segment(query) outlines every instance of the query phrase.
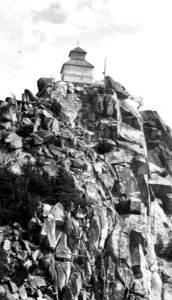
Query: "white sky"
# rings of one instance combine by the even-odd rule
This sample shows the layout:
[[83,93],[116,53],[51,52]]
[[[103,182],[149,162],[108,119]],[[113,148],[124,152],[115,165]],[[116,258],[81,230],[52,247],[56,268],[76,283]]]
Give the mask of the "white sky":
[[144,108],[157,110],[167,124],[172,127],[172,91],[171,87],[172,73],[172,0],[0,0],[0,98],[3,99],[12,93],[19,97],[26,87],[36,93],[37,89],[36,82],[38,78],[52,76],[59,80],[59,75],[62,63],[68,60],[69,51],[76,46],[78,40],[81,47],[88,51],[87,60],[95,66],[94,79],[102,79],[102,74],[105,56],[107,60],[107,74],[127,88],[132,93],[141,96],[144,101]]

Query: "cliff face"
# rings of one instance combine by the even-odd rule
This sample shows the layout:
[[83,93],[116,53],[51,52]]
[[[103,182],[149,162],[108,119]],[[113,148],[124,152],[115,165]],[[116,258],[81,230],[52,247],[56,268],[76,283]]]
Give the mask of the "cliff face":
[[156,112],[152,111],[139,112],[138,108],[142,105],[142,100],[131,95],[119,84],[110,77],[106,77],[104,81],[88,86],[75,86],[61,82],[56,83],[46,78],[38,80],[38,98],[26,89],[21,103],[12,98],[1,104],[0,112],[1,140],[1,201],[0,254],[1,258],[0,289],[1,299],[80,299],[138,300],[142,299],[170,300],[172,293],[172,142],[171,130],[164,123]]

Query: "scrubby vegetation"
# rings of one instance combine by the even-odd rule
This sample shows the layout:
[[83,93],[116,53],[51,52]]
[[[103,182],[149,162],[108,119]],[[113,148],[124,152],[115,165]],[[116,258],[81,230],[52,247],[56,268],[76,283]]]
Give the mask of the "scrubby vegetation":
[[66,205],[68,204],[70,199],[77,199],[77,194],[74,188],[74,185],[72,181],[63,169],[60,169],[57,177],[51,177],[38,165],[34,166],[28,165],[23,168],[22,175],[14,174],[9,171],[6,167],[1,167],[0,170],[0,225],[8,225],[14,222],[18,222],[25,227],[27,223],[33,215],[37,206],[42,202],[46,201],[46,203],[53,204],[57,202],[60,202]]

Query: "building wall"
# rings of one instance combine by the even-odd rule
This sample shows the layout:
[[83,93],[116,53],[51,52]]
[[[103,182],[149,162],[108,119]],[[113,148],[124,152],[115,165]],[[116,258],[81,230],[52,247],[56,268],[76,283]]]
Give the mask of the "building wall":
[[92,68],[85,67],[79,66],[65,65],[63,69],[62,76],[61,74],[62,80],[71,82],[86,83],[91,83],[92,81]]
[[85,54],[83,53],[71,53],[70,55],[70,59],[84,59],[85,58]]

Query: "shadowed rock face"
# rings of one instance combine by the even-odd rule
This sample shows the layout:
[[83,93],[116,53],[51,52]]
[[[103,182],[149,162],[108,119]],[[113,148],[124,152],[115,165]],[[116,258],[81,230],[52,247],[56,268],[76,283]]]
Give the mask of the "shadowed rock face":
[[[0,232],[0,299],[32,299],[117,300],[169,300],[172,294],[172,139],[170,128],[166,126],[157,113],[153,111],[144,111],[140,113],[137,108],[142,102],[140,98],[135,98],[121,85],[108,76],[105,81],[87,86],[75,86],[69,83],[61,82],[54,83],[53,79],[43,78],[38,79],[38,93],[36,98],[30,90],[25,90],[22,101],[1,102],[0,113],[0,191],[1,195]],[[29,169],[25,168],[29,163]]]

